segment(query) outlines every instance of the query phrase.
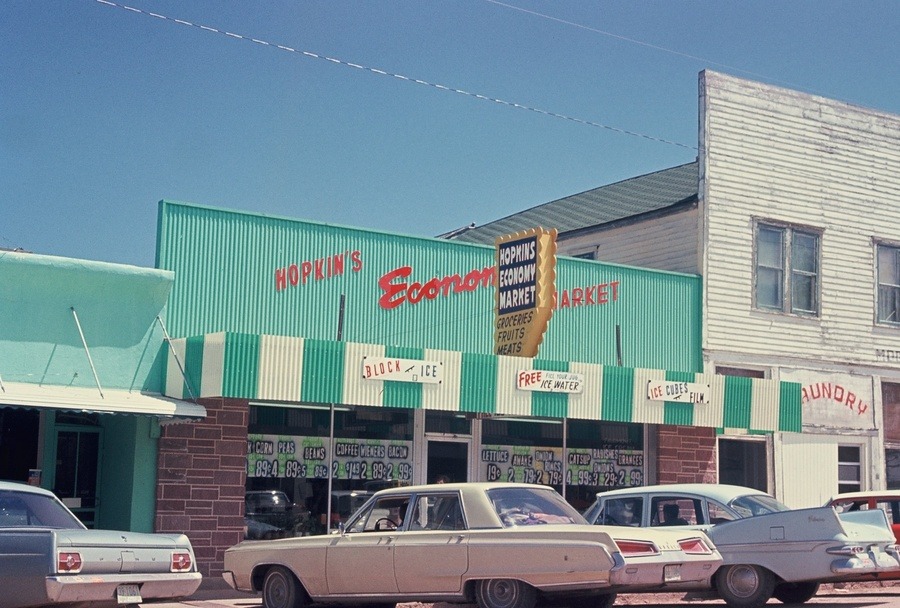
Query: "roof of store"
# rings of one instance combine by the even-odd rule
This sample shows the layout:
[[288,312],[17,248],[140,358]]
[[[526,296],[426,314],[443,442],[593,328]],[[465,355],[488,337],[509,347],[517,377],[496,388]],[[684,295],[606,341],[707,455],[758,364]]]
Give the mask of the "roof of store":
[[694,162],[618,182],[542,204],[480,226],[457,230],[442,236],[458,241],[489,244],[493,244],[496,237],[517,232],[525,227],[542,226],[546,228],[556,228],[561,234],[593,226],[597,226],[683,204],[696,202],[698,194],[698,162]]

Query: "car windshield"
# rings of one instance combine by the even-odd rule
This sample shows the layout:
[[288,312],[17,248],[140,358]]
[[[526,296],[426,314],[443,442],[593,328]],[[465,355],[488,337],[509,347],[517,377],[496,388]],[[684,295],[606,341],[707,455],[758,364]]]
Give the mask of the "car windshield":
[[82,523],[75,517],[54,497],[27,492],[11,491],[0,491],[0,528],[25,527],[45,527],[65,529],[84,529]]
[[586,520],[555,491],[549,488],[516,488],[499,488],[488,490],[487,494],[504,527],[544,524],[587,524]]
[[740,517],[745,518],[773,513],[783,511],[789,511],[788,507],[772,497],[764,494],[757,495],[747,495],[738,497],[732,500],[729,505]]

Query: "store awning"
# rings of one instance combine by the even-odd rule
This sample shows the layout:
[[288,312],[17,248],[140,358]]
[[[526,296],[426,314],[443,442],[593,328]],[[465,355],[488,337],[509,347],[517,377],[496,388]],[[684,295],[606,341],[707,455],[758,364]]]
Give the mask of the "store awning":
[[[490,415],[528,416],[706,427],[747,432],[802,431],[801,389],[799,383],[699,373],[423,349],[267,335],[217,333],[171,340],[173,355],[167,348],[166,394],[173,398],[216,397],[290,403],[335,404],[451,411]],[[540,392],[522,384],[528,370],[547,370],[545,377],[559,378],[566,373],[577,379],[578,391]],[[696,402],[664,399],[667,389],[702,387],[702,399]],[[421,361],[426,369],[440,369],[440,381],[408,371]],[[384,369],[373,371],[373,360]]]
[[206,418],[206,411],[204,407],[190,402],[161,395],[136,392],[119,389],[104,389],[102,393],[96,388],[4,382],[0,391],[0,406],[14,406],[41,409],[52,409],[73,410],[104,414],[125,414],[148,415],[160,417],[162,422],[186,421]]

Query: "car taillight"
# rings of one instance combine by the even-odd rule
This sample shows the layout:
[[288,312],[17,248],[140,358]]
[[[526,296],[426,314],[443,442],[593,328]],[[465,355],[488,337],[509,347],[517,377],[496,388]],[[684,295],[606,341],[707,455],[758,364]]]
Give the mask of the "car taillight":
[[82,565],[82,559],[80,553],[76,552],[59,551],[58,554],[58,560],[57,567],[59,573],[67,573],[72,574],[80,572]]
[[852,546],[846,545],[839,547],[835,547],[827,549],[827,553],[836,555],[851,556],[859,554],[864,552],[863,546]]
[[678,543],[684,553],[693,554],[702,554],[707,555],[712,553],[712,551],[706,543],[701,538],[697,537],[698,538],[693,538],[681,540]]
[[654,543],[646,541],[630,540],[620,540],[616,539],[615,542],[621,553],[627,557],[659,555],[660,551]]
[[173,552],[171,560],[171,572],[187,572],[191,570],[192,562],[190,552]]

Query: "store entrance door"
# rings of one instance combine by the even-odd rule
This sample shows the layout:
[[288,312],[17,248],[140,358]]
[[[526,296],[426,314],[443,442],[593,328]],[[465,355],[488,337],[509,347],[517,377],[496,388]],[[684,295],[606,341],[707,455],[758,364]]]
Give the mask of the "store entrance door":
[[468,475],[469,471],[469,453],[471,442],[470,438],[428,438],[427,443],[427,452],[426,456],[427,478],[427,483],[436,483],[440,477],[446,482],[464,482],[469,481]]
[[54,491],[57,495],[88,528],[93,528],[96,522],[98,506],[97,495],[98,468],[101,438],[100,428],[58,428],[56,435],[56,462]]

